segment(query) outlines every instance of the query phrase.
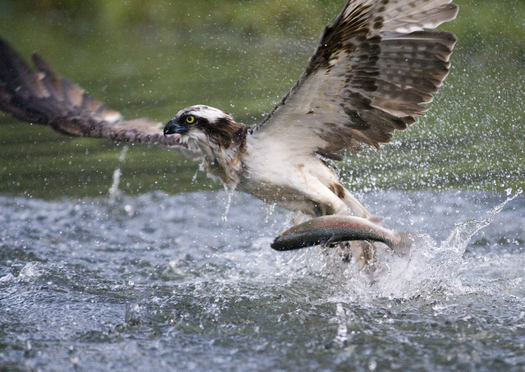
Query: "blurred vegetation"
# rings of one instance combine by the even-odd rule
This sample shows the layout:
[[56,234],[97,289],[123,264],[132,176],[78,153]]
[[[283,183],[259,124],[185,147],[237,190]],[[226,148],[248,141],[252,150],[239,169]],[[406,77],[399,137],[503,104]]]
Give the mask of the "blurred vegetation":
[[[205,31],[209,32],[239,32],[250,37],[267,37],[280,36],[284,33],[311,35],[312,27],[320,35],[321,28],[334,18],[345,2],[337,0],[197,0],[190,1],[149,0],[1,0],[0,5],[2,12],[21,16],[47,19],[50,27],[53,23],[60,29],[66,24],[80,35],[95,32],[118,33],[141,25],[155,32],[171,32],[180,33]],[[523,57],[524,37],[525,2],[521,0],[455,0],[462,10],[460,17],[446,28],[456,33],[464,45],[472,51],[484,49],[484,45],[494,45],[504,49],[513,49]]]
[[[221,1],[115,0],[0,0],[0,35],[8,39],[25,57],[37,49],[60,72],[129,118],[146,116],[165,122],[180,109],[192,104],[205,103],[232,113],[238,120],[251,124],[259,121],[299,77],[324,28],[334,19],[344,4],[344,0],[225,0]],[[525,0],[456,0],[461,9],[457,19],[440,27],[455,33],[459,40],[452,58],[453,68],[427,116],[408,131],[397,134],[393,143],[380,152],[368,150],[361,154],[349,154],[349,159],[341,167],[343,176],[353,189],[397,188],[401,189],[452,188],[494,191],[523,187],[524,171],[523,94],[525,87]],[[192,182],[198,166],[172,152],[141,146],[131,146],[124,162],[119,160],[121,148],[110,141],[63,137],[47,128],[20,123],[6,115],[0,115],[0,192],[45,197],[107,194],[113,170],[120,166],[123,172],[121,187],[125,192],[132,193],[161,189],[171,192],[190,191],[220,186],[205,179],[202,173]]]

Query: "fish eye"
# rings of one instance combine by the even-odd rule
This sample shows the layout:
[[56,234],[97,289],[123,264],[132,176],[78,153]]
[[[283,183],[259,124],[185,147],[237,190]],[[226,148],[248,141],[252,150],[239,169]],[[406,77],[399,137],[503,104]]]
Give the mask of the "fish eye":
[[186,118],[186,123],[190,124],[194,123],[195,119],[195,117],[191,115]]

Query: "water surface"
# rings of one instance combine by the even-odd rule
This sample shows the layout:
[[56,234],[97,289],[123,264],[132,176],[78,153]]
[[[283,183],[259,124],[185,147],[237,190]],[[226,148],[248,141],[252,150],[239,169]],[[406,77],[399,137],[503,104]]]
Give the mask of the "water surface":
[[[0,349],[0,364],[8,370],[32,371],[101,370],[222,370],[227,371],[306,370],[497,370],[520,371],[525,367],[525,235],[522,229],[524,198],[517,198],[504,205],[500,213],[485,206],[500,206],[506,199],[498,195],[460,192],[390,192],[362,194],[363,200],[392,227],[429,234],[421,239],[409,257],[399,258],[383,252],[383,266],[372,276],[357,272],[355,264],[343,265],[336,255],[316,249],[282,253],[273,251],[268,247],[274,236],[284,229],[289,213],[277,209],[271,214],[259,200],[235,193],[227,221],[222,220],[228,197],[224,192],[200,192],[173,196],[160,192],[130,197],[44,200],[0,197],[2,233],[0,276],[2,338]],[[494,218],[494,222],[470,237],[478,229]]]

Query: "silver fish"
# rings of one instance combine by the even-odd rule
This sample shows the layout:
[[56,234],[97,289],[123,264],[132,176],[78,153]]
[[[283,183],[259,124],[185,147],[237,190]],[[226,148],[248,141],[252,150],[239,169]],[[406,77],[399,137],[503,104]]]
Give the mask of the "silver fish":
[[414,237],[412,233],[397,232],[383,227],[375,223],[368,219],[350,216],[335,216],[331,215],[314,218],[291,228],[285,231],[277,237],[271,245],[272,248],[278,251],[294,250],[317,245],[325,245],[329,244],[355,240],[374,241],[380,242],[385,244],[395,252],[402,255],[406,254],[408,248],[412,245]]

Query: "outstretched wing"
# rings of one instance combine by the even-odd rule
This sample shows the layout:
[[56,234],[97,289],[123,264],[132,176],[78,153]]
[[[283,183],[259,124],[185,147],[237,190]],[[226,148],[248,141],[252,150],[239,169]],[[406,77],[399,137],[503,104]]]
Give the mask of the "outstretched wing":
[[258,146],[264,145],[265,141],[280,142],[282,149],[286,148],[290,156],[316,153],[332,159],[340,159],[338,152],[344,149],[361,150],[359,142],[379,148],[379,143],[390,142],[394,130],[403,130],[428,110],[420,104],[430,102],[447,75],[450,67],[449,58],[456,40],[453,33],[423,30],[454,19],[459,8],[448,0],[350,0],[332,25],[326,29],[319,45],[308,63],[306,70],[295,85],[283,98],[263,122],[252,129],[252,141],[256,141]]
[[166,137],[163,134],[163,124],[144,118],[126,121],[122,120],[120,113],[109,108],[101,102],[93,98],[81,88],[63,77],[58,76],[44,59],[37,54],[33,54],[32,59],[37,70],[31,70],[24,61],[6,41],[0,38],[0,109],[21,120],[50,126],[57,131],[67,135],[103,138],[107,138],[118,141],[126,141],[158,145],[176,149],[188,156],[195,156],[199,154],[186,148],[185,144],[181,143],[178,135]]

